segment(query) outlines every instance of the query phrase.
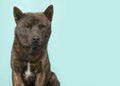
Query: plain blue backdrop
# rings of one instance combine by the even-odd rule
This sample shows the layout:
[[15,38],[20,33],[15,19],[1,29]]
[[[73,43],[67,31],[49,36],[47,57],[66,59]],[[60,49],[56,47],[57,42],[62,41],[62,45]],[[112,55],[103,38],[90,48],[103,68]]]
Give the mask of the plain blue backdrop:
[[16,6],[20,8],[23,12],[38,12],[43,11],[51,4],[55,5],[54,6],[54,15],[52,23],[52,34],[49,43],[48,48],[51,65],[52,70],[56,73],[61,83],[61,86],[120,86],[120,0],[0,0],[0,86],[12,86],[11,73],[10,61],[11,55],[11,50],[14,37],[14,32],[15,24],[13,16],[13,7]]

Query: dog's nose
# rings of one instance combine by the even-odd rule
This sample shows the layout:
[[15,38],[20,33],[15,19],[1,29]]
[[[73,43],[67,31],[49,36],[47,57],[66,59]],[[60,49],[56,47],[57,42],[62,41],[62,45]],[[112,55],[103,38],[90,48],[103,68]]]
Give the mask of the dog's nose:
[[39,41],[39,37],[36,36],[31,39],[34,41]]

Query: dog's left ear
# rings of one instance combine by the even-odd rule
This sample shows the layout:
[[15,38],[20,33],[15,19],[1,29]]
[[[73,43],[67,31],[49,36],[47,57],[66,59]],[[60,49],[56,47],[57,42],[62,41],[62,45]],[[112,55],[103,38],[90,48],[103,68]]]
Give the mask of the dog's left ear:
[[23,19],[24,14],[18,7],[14,7],[13,10],[14,17],[16,24],[22,17]]
[[48,7],[44,12],[44,13],[49,20],[52,21],[53,13],[53,5],[52,5],[48,6]]

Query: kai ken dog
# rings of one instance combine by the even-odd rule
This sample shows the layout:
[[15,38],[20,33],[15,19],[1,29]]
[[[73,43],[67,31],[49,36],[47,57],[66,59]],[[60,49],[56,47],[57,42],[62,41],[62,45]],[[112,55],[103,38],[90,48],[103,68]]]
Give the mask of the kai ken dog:
[[48,56],[47,47],[48,42],[51,32],[51,23],[53,15],[53,6],[51,5],[43,12],[39,12],[33,13],[31,12],[27,13],[23,13],[19,8],[15,7],[14,8],[14,16],[16,24],[15,32],[15,36],[12,50],[11,57],[12,76],[13,86],[60,86],[60,84],[55,74],[51,71],[50,64]]

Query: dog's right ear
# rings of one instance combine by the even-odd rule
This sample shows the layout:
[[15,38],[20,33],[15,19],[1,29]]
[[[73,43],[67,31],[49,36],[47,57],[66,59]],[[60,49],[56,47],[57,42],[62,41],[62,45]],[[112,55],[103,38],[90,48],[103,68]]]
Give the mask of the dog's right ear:
[[24,14],[19,8],[15,7],[12,9],[14,10],[13,15],[14,13],[14,17],[16,24],[24,15]]
[[52,21],[53,13],[53,5],[52,5],[48,6],[48,7],[44,12],[44,13],[49,20]]

